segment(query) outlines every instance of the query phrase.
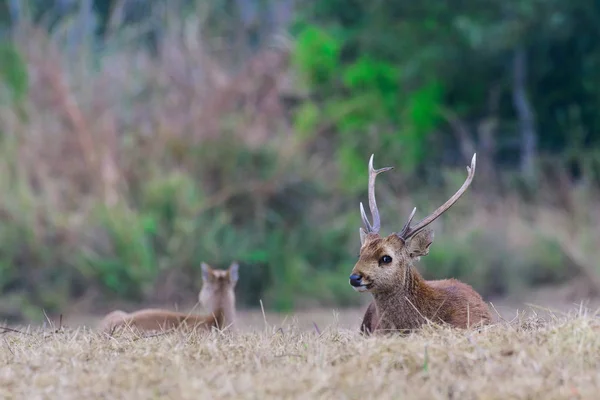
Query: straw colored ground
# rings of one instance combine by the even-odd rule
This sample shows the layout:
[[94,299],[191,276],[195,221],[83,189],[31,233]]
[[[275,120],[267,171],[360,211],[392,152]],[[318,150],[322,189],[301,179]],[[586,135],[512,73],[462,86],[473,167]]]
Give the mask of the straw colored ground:
[[[333,312],[324,312],[281,321],[278,316],[242,312],[239,331],[235,332],[196,334],[177,332],[141,337],[129,332],[111,337],[83,327],[45,327],[35,331],[20,327],[21,332],[8,331],[0,335],[0,398],[40,399],[45,398],[70,399],[93,398],[128,399],[255,399],[278,398],[320,399],[419,398],[426,399],[595,398],[600,391],[600,319],[595,312],[574,308],[569,314],[545,312],[543,318],[533,312],[508,320],[499,315],[495,324],[480,332],[455,330],[431,326],[405,337],[394,336],[365,338],[356,333],[355,318],[360,315],[355,311],[342,313],[344,321],[337,321]],[[329,326],[312,325],[313,316],[321,321],[330,320]]]

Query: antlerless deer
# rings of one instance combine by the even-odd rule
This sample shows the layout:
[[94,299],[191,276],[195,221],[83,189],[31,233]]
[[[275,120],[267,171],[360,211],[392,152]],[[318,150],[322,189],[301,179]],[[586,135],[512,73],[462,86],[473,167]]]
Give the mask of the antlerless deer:
[[472,159],[471,166],[467,167],[468,175],[463,185],[450,199],[431,214],[415,225],[411,226],[416,210],[414,209],[400,232],[383,237],[379,236],[380,218],[375,197],[375,181],[378,174],[392,169],[392,167],[373,169],[373,154],[369,162],[368,198],[373,224],[368,219],[361,202],[360,207],[364,229],[360,228],[361,247],[358,261],[355,265],[349,278],[350,284],[357,292],[369,291],[374,298],[365,313],[361,327],[361,331],[368,334],[377,331],[391,331],[416,329],[428,321],[446,323],[455,327],[463,328],[492,322],[488,307],[481,297],[471,286],[454,279],[426,281],[414,267],[413,263],[429,253],[429,248],[433,241],[434,235],[433,231],[426,228],[452,206],[464,193],[473,180],[476,163],[476,155]]
[[213,327],[220,329],[229,328],[235,321],[235,296],[234,289],[238,279],[238,264],[234,261],[228,270],[218,270],[212,268],[205,263],[201,263],[203,284],[199,296],[200,303],[211,312],[207,315],[195,315],[159,309],[143,309],[129,314],[118,309],[106,315],[100,324],[100,329],[110,333],[120,326],[128,326],[135,329],[145,331],[171,329],[181,327],[187,327],[198,330],[209,330]]

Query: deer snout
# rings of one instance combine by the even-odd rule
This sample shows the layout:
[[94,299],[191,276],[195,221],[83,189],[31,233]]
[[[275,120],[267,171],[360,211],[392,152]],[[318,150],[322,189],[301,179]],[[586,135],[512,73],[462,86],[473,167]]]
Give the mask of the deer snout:
[[352,274],[351,276],[350,274],[349,281],[351,286],[356,287],[362,286],[362,276],[358,274]]

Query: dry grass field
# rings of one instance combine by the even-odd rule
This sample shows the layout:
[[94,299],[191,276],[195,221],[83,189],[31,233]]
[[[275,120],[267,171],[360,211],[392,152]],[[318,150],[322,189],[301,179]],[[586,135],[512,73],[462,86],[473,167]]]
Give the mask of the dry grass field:
[[573,308],[569,313],[517,314],[510,320],[499,314],[495,324],[479,332],[429,326],[419,332],[403,337],[393,335],[365,338],[356,332],[357,311],[345,312],[338,315],[332,312],[311,313],[285,319],[268,314],[241,312],[239,328],[234,332],[191,334],[180,331],[141,336],[131,332],[116,333],[112,337],[82,326],[49,326],[38,328],[19,327],[19,332],[9,331],[0,334],[0,399],[243,399],[289,398],[300,399],[510,399],[514,398],[545,399],[597,398],[600,388],[600,317],[595,312],[582,308]]

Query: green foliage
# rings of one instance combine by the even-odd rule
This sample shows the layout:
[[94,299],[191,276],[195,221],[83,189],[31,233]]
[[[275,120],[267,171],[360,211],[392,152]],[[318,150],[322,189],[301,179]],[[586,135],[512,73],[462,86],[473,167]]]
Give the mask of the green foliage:
[[428,139],[440,122],[439,110],[442,103],[443,91],[439,82],[432,81],[415,91],[409,99],[407,107],[407,124],[403,131],[402,140],[403,156],[401,160],[403,169],[409,173],[414,172],[414,168],[427,158],[428,152]]
[[[109,3],[96,1],[93,10],[60,9],[57,2],[36,1],[31,22],[38,22],[51,33],[45,38],[39,25],[28,52],[50,48],[67,61],[43,69],[64,77],[67,88],[101,149],[104,121],[114,121],[119,133],[109,147],[117,163],[119,200],[113,206],[87,187],[90,179],[102,186],[100,172],[76,171],[79,152],[82,134],[68,129],[71,112],[43,99],[57,94],[52,87],[34,88],[25,59],[22,40],[0,44],[0,84],[4,101],[0,123],[0,188],[4,194],[0,203],[0,290],[18,312],[32,316],[40,306],[59,311],[72,298],[93,290],[108,299],[151,300],[168,285],[163,277],[179,274],[185,282],[176,289],[192,300],[196,297],[202,260],[224,268],[234,259],[242,264],[238,295],[240,306],[256,306],[262,298],[267,309],[288,310],[305,303],[352,305],[361,299],[346,284],[358,245],[358,201],[365,201],[368,157],[375,152],[377,165],[395,165],[397,173],[386,175],[388,193],[381,191],[380,203],[386,230],[398,229],[398,209],[413,198],[420,210],[431,210],[464,180],[464,169],[446,180],[446,162],[462,161],[464,148],[478,150],[481,175],[498,165],[510,170],[476,180],[501,187],[516,172],[521,140],[513,97],[512,61],[515,49],[524,48],[528,57],[526,90],[534,110],[540,152],[564,161],[566,176],[580,178],[592,187],[600,181],[597,153],[600,125],[600,49],[593,39],[600,22],[598,6],[586,0],[571,2],[529,0],[507,8],[505,2],[451,4],[432,0],[417,3],[400,0],[373,2],[326,0],[305,2],[298,11],[291,62],[306,96],[293,111],[292,128],[280,133],[268,125],[268,139],[245,140],[255,133],[246,127],[250,120],[271,120],[259,106],[247,112],[219,113],[217,135],[204,137],[204,121],[197,120],[204,102],[217,97],[199,84],[214,67],[205,61],[213,58],[235,71],[259,39],[270,35],[260,25],[261,17],[241,23],[239,2],[186,0],[174,3],[166,17],[159,11],[166,1],[140,8],[125,2],[121,14],[111,22]],[[441,231],[422,267],[427,277],[458,277],[472,284],[484,294],[511,292],[522,286],[561,280],[566,277],[559,246],[536,237],[528,249],[508,241],[506,230],[469,229],[460,235]],[[476,214],[461,201],[452,210],[467,219]],[[254,105],[254,93],[244,93],[231,104]],[[268,10],[275,2],[257,0],[256,10]],[[531,202],[542,197],[530,189]],[[32,120],[18,118],[25,110]],[[486,126],[497,126],[487,137]]]
[[523,271],[524,277],[523,282],[529,286],[534,286],[557,282],[565,282],[570,278],[572,272],[565,268],[566,260],[560,246],[556,241],[541,237],[534,237],[533,245],[528,248],[524,257],[525,262],[530,267]]
[[314,136],[319,123],[321,111],[315,102],[304,102],[299,108],[296,113],[294,124],[295,131],[299,134],[302,139],[308,139]]
[[142,289],[149,284],[156,278],[157,272],[156,256],[152,245],[151,236],[156,227],[156,220],[150,216],[145,216],[122,205],[108,209],[102,207],[98,210],[96,218],[100,222],[106,242],[98,241],[105,246],[95,249],[86,249],[82,264],[92,279],[97,279],[118,295],[126,295],[140,299]]
[[[323,112],[319,113],[313,101],[300,108],[296,115],[296,125],[304,131],[319,126],[334,126],[337,134],[335,155],[341,174],[342,186],[350,193],[363,190],[365,177],[364,161],[368,154],[379,148],[386,148],[390,154],[402,148],[406,149],[401,164],[410,171],[417,167],[426,153],[428,136],[439,124],[439,108],[444,94],[441,83],[435,80],[430,80],[416,88],[407,95],[402,90],[402,65],[364,54],[351,61],[339,58],[339,50],[347,46],[345,41],[327,35],[323,30],[311,25],[306,25],[298,34],[293,60],[295,66],[304,76],[317,77],[309,80],[313,89],[323,96],[328,96],[321,106]],[[366,133],[379,131],[386,134],[377,135]]]
[[28,78],[27,67],[23,58],[17,47],[13,44],[9,42],[0,43],[0,87],[3,86],[8,90],[8,94],[11,102],[20,103],[24,98],[28,91]]
[[324,31],[314,26],[308,26],[298,35],[293,62],[311,85],[327,85],[338,73],[337,68],[339,64],[340,43]]
[[[420,2],[418,6],[404,0],[368,3],[326,0],[308,2],[302,9],[302,26],[313,24],[339,40],[342,56],[336,69],[343,76],[359,77],[360,90],[347,92],[353,80],[344,78],[345,86],[330,87],[312,86],[316,98],[326,97],[325,103],[337,102],[341,98],[354,105],[354,97],[364,96],[365,100],[342,125],[369,138],[368,144],[358,138],[349,138],[337,145],[363,149],[362,157],[347,156],[352,150],[344,150],[340,163],[365,157],[376,149],[401,150],[403,166],[408,174],[424,164],[458,152],[466,137],[476,146],[489,146],[490,141],[477,133],[483,118],[496,118],[501,123],[488,157],[509,169],[517,166],[521,141],[514,97],[513,63],[516,49],[524,49],[527,55],[526,88],[535,116],[540,151],[561,155],[576,132],[587,145],[598,142],[600,127],[597,110],[600,106],[600,67],[600,48],[597,41],[589,40],[597,34],[596,28],[600,22],[600,9],[597,3],[587,0],[571,2],[528,0],[507,8],[505,2],[495,1],[485,3],[470,1],[454,4],[435,1]],[[440,121],[440,108],[456,111],[454,126],[448,126],[447,121]],[[390,90],[373,95],[374,79],[385,83]],[[384,71],[398,71],[393,79],[381,80]],[[462,122],[463,137],[456,137],[456,122]],[[389,141],[379,140],[389,132],[395,133]],[[429,136],[435,131],[439,139],[434,141]],[[378,132],[380,138],[373,138],[368,132]],[[387,110],[384,118],[374,111]],[[343,165],[347,170],[356,171],[351,166]],[[302,65],[311,66],[308,59]]]

